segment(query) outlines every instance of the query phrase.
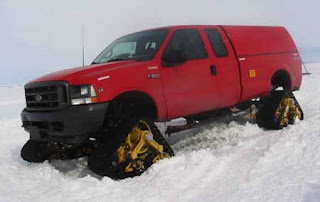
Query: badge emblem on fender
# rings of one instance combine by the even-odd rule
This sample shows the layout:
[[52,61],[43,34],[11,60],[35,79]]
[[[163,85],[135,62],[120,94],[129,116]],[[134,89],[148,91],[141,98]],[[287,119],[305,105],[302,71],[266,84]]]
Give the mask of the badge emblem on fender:
[[158,74],[149,74],[148,77],[148,79],[156,79],[160,77],[160,75]]
[[149,66],[148,69],[151,70],[158,69],[158,66]]

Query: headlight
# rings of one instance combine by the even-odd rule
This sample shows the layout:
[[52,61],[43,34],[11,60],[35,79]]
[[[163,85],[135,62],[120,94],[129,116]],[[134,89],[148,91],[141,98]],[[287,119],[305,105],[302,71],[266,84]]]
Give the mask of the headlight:
[[71,103],[73,105],[77,105],[86,104],[95,103],[98,101],[97,98],[96,93],[92,85],[82,85],[80,86],[72,86],[70,87]]

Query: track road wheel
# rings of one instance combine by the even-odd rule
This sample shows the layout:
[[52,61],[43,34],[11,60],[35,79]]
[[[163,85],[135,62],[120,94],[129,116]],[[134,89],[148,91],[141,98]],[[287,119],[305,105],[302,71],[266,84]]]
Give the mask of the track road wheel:
[[140,119],[130,123],[122,124],[123,128],[116,133],[111,135],[111,137],[99,142],[97,147],[89,156],[88,161],[88,165],[91,170],[100,175],[109,177],[115,179],[124,179],[124,178],[137,176],[141,174],[154,163],[162,159],[171,157],[175,154],[153,122],[147,119]]
[[259,126],[268,129],[281,129],[289,124],[293,124],[296,119],[303,120],[303,112],[299,104],[292,93],[293,92],[277,91],[273,91],[270,96],[266,98],[262,101],[263,103],[257,114],[257,122]]

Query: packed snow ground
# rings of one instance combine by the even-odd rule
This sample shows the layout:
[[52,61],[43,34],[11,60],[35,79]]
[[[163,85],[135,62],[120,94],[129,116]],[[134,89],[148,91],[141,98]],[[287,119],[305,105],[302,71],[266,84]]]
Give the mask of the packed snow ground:
[[312,74],[308,76],[304,76],[301,91],[295,93],[305,113],[305,120],[299,122],[282,130],[276,131],[265,131],[256,125],[248,123],[232,122],[227,123],[217,122],[171,136],[168,140],[177,154],[174,158],[164,160],[153,166],[141,176],[119,181],[114,181],[106,177],[102,178],[92,173],[87,167],[85,158],[69,161],[56,161],[49,163],[33,164],[25,162],[20,158],[20,149],[28,138],[28,134],[22,130],[19,114],[24,106],[24,93],[22,87],[0,87],[0,201],[165,201],[320,201],[320,64],[308,65],[308,69]]

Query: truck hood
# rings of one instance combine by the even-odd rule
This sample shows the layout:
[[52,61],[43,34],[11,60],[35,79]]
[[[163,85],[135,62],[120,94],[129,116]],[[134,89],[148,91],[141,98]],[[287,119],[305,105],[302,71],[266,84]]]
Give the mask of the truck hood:
[[[98,79],[100,77],[105,76],[112,71],[119,69],[130,67],[134,66],[141,63],[136,61],[131,60],[128,60],[124,61],[120,61],[101,64],[97,64],[67,69],[51,73],[28,82],[29,83],[48,81],[65,81],[71,84],[77,84],[92,83],[89,81]],[[78,82],[81,81],[81,83]]]

